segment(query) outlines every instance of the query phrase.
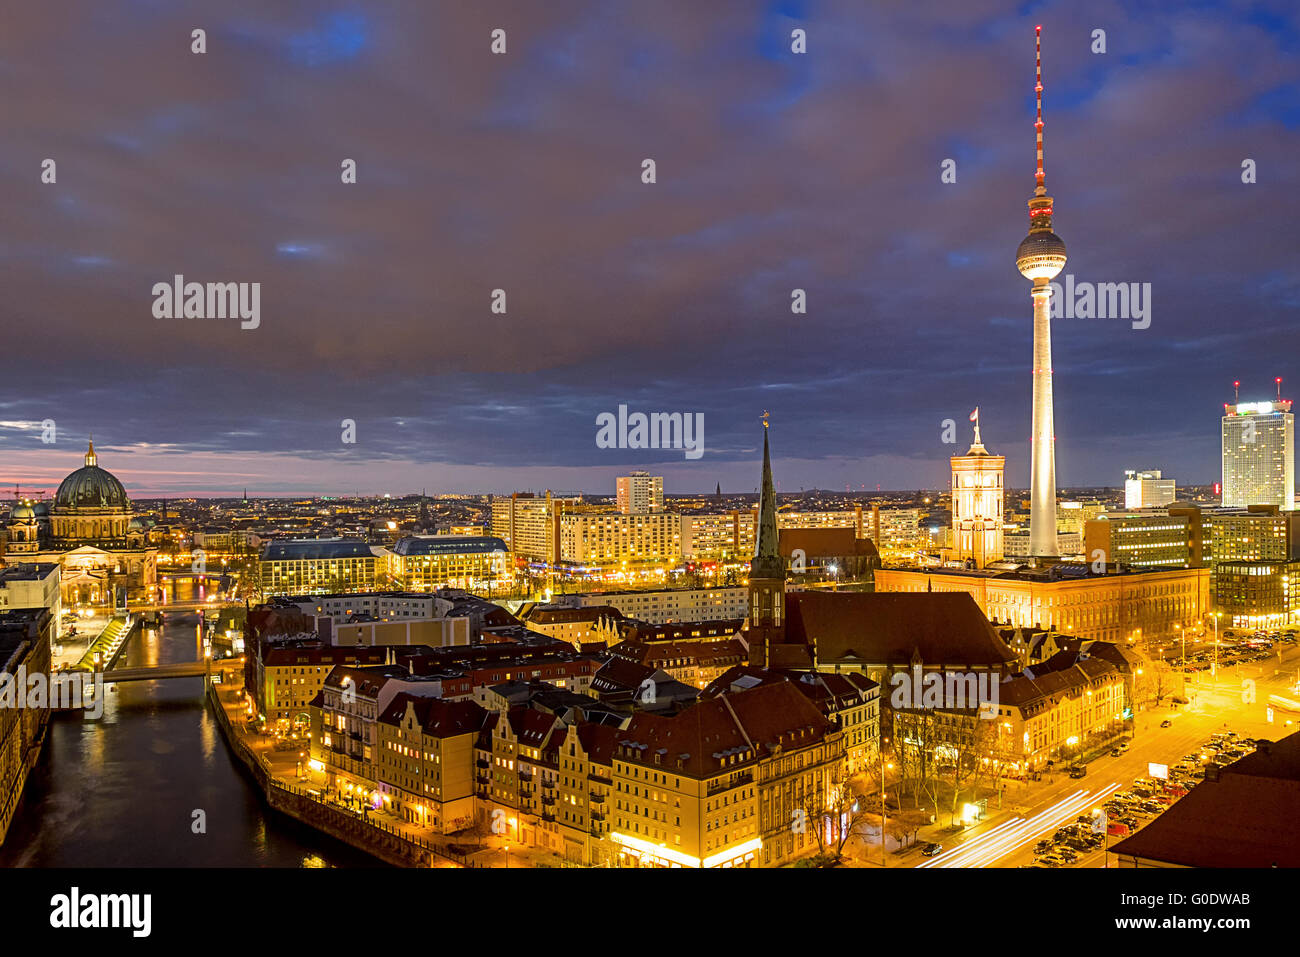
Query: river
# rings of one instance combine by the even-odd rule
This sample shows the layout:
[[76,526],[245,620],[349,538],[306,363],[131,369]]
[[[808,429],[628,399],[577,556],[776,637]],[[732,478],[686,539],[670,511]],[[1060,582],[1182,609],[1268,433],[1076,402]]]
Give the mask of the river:
[[[254,783],[230,756],[215,720],[205,706],[201,677],[111,685],[102,718],[96,722],[59,714],[52,720],[42,757],[28,781],[20,809],[0,853],[0,867],[277,867],[384,866],[374,859],[266,808]],[[196,613],[166,613],[161,631],[145,630],[131,641],[120,667],[137,667],[193,660]],[[193,833],[194,810],[206,813],[206,833]]]

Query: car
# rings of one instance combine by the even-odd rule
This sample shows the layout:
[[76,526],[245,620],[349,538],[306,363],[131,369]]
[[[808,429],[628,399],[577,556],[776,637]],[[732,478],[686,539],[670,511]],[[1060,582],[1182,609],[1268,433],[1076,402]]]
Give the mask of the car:
[[1034,848],[1034,854],[1044,854],[1050,852],[1054,846],[1052,842],[1048,840],[1042,840],[1037,843]]
[[1078,853],[1070,845],[1061,845],[1056,849],[1055,854],[1060,857],[1068,863],[1075,863],[1078,859]]
[[1172,726],[1173,722],[1169,719],[1163,719],[1160,724],[1160,728],[1168,728]]
[[1124,741],[1118,746],[1117,750],[1123,753],[1128,751],[1130,747],[1130,743],[1128,741]]
[[932,857],[941,852],[943,848],[941,844],[932,842],[927,844],[922,850],[923,857]]
[[1110,751],[1110,757],[1119,757],[1122,753],[1119,748],[1115,748]]
[[1087,851],[1091,849],[1091,845],[1082,837],[1074,837],[1064,842],[1065,846],[1073,849],[1077,851]]
[[1068,775],[1071,779],[1079,779],[1085,777],[1087,772],[1086,767],[1079,765],[1074,765],[1069,768]]
[[1092,816],[1089,814],[1083,814],[1076,817],[1076,823],[1084,825],[1091,825],[1092,821]]
[[1107,834],[1111,836],[1127,836],[1130,831],[1130,827],[1125,823],[1118,821],[1110,821],[1107,826]]
[[1065,859],[1054,854],[1049,854],[1039,858],[1039,863],[1048,867],[1061,867],[1067,865]]

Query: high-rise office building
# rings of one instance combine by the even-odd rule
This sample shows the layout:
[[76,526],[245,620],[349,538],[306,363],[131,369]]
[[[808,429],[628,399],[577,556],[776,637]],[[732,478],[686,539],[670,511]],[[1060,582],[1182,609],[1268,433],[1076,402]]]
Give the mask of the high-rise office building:
[[651,476],[648,472],[636,471],[627,476],[618,477],[616,481],[618,511],[624,514],[642,514],[663,510],[663,476]]
[[1125,508],[1130,510],[1151,507],[1167,506],[1176,500],[1175,479],[1164,479],[1160,470],[1125,470]]
[[1274,503],[1284,510],[1294,509],[1295,493],[1294,468],[1295,452],[1293,402],[1279,397],[1276,401],[1226,403],[1222,421],[1222,505],[1232,507]]

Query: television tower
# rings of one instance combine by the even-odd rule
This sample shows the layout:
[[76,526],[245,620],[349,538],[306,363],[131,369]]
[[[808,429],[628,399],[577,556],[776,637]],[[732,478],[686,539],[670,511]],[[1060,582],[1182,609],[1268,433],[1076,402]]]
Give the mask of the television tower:
[[1043,160],[1042,77],[1041,68],[1041,25],[1035,28],[1037,118],[1035,123],[1037,152],[1036,183],[1034,194],[1028,201],[1030,224],[1028,235],[1019,245],[1016,257],[1017,268],[1024,277],[1031,280],[1034,323],[1033,354],[1033,409],[1032,414],[1030,556],[1037,558],[1053,558],[1059,556],[1056,533],[1056,498],[1053,409],[1053,381],[1050,333],[1050,282],[1066,265],[1066,245],[1052,230],[1053,200],[1046,193]]

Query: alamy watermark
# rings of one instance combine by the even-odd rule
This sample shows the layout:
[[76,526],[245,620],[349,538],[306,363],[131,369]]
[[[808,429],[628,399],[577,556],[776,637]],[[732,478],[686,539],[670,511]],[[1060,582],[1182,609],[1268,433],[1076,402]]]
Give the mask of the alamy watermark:
[[260,324],[260,282],[185,282],[182,274],[176,274],[172,283],[160,282],[154,284],[151,291],[154,298],[152,310],[154,318],[181,318],[214,319],[239,318],[241,329],[257,329]]
[[704,434],[703,413],[627,412],[627,405],[619,405],[617,414],[602,411],[596,418],[596,446],[602,449],[684,449],[686,459],[700,459],[704,451]]
[[1066,274],[1064,285],[1056,280],[1048,284],[1051,291],[1051,318],[1056,319],[1065,318],[1130,320],[1132,329],[1139,330],[1149,328],[1151,321],[1151,282],[1109,283],[1076,282],[1072,274]]
[[924,672],[920,666],[914,666],[911,670],[895,672],[890,678],[892,686],[890,701],[891,707],[897,710],[921,708],[943,710],[977,709],[979,719],[992,720],[998,716],[1000,676],[991,672]]
[[39,710],[50,709],[63,710],[78,709],[84,711],[86,717],[96,720],[103,716],[104,700],[104,682],[102,672],[60,672],[50,675],[40,672],[27,673],[26,665],[20,665],[16,673],[0,672],[0,708],[9,708]]

